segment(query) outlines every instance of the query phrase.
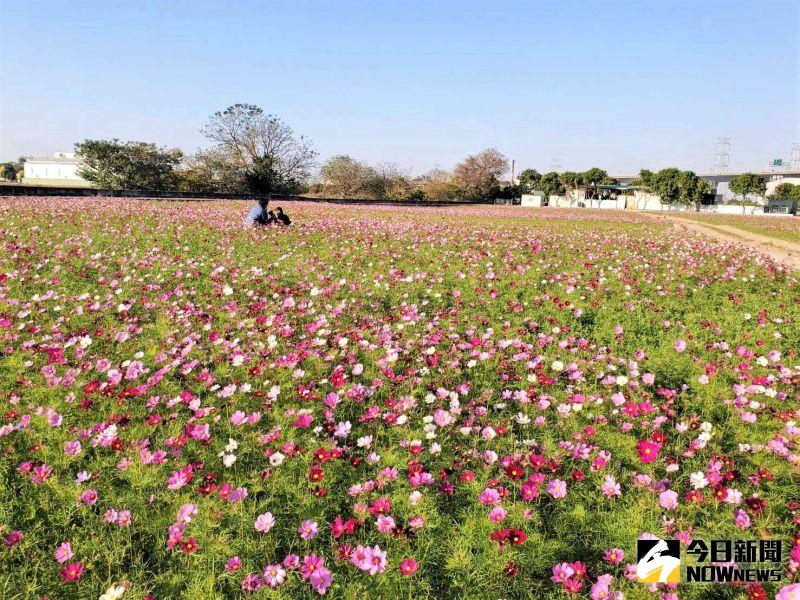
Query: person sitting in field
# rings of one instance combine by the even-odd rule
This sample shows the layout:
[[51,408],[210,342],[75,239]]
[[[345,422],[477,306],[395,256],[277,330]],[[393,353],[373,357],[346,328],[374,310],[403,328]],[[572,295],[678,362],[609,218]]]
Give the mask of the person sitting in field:
[[252,226],[259,225],[266,225],[267,213],[266,209],[268,204],[268,200],[262,197],[250,210],[245,219],[245,223]]
[[276,207],[276,216],[277,222],[285,226],[291,225],[291,221],[287,215],[283,211],[282,207]]
[[278,219],[276,215],[273,211],[269,210],[271,211],[267,211],[265,225],[269,225],[278,223]]

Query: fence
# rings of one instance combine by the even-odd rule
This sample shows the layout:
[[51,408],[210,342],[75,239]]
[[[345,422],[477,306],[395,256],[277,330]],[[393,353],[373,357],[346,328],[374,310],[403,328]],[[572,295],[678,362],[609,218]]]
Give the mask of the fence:
[[455,206],[492,204],[492,201],[470,202],[454,200],[436,201],[411,199],[402,201],[390,200],[311,197],[298,195],[201,193],[174,191],[120,190],[93,188],[37,186],[29,185],[0,185],[0,196],[86,196],[155,199],[183,201],[225,199],[255,200],[266,199],[270,201],[296,201],[356,205],[415,206]]

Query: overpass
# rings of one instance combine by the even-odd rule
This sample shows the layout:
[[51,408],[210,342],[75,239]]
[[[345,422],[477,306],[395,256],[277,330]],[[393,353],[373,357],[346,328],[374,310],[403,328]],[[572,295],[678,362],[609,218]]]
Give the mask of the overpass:
[[[800,179],[800,169],[792,169],[785,171],[746,171],[762,176],[767,182],[780,180],[786,178],[796,178]],[[698,177],[709,181],[715,186],[720,183],[728,183],[734,178],[745,172],[730,172],[728,173],[697,173]],[[621,183],[628,183],[638,178],[638,174],[633,176],[627,175],[613,175],[609,174],[609,176],[615,178]]]

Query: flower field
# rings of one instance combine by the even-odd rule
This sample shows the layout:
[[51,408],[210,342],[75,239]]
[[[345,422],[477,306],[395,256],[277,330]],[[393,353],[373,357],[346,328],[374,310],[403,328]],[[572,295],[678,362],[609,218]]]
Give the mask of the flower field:
[[[746,248],[680,232],[657,218],[627,213],[492,208],[398,208],[286,203],[292,227],[255,230],[240,225],[248,206],[240,202],[170,203],[112,199],[0,199],[0,598],[158,598],[593,598],[789,598],[800,566],[800,423],[800,286],[796,276]],[[636,582],[636,540],[643,537],[680,539],[683,551],[693,539],[783,539],[782,582],[757,584],[645,584]]]
[[721,225],[733,227],[751,233],[795,243],[800,245],[800,218],[788,216],[759,216],[737,215],[707,215],[689,212],[684,217],[712,227]]

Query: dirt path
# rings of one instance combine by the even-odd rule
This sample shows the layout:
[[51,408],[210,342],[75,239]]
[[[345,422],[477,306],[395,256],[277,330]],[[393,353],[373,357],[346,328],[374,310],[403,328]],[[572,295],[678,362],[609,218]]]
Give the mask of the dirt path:
[[794,270],[800,272],[800,244],[753,233],[731,226],[719,224],[709,224],[701,223],[674,215],[660,215],[664,218],[671,220],[675,226],[682,229],[689,230],[710,236],[726,241],[746,244],[760,252],[784,264]]

